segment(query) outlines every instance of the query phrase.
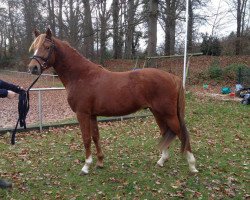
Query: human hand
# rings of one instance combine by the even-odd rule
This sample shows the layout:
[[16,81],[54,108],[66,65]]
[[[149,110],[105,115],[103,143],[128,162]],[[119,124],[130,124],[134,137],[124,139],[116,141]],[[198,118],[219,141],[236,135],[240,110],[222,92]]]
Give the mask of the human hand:
[[16,95],[16,93],[12,91],[8,90],[8,93],[7,98],[11,99],[15,97]]
[[19,86],[18,87],[18,91],[19,89],[18,94],[19,94],[24,91],[25,91],[23,87]]

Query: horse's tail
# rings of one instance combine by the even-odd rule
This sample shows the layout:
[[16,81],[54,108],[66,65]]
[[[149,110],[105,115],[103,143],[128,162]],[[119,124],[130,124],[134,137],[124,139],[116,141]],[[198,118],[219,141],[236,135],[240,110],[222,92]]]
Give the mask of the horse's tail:
[[185,91],[182,85],[182,81],[180,84],[178,97],[177,108],[177,112],[180,125],[180,129],[181,151],[182,153],[188,150],[189,151],[191,151],[189,135],[188,131],[186,127],[184,118],[185,116]]

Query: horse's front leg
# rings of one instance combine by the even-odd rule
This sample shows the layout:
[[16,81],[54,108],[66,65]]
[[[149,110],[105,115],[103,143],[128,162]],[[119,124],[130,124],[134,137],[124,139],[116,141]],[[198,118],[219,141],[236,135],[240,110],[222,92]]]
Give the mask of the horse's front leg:
[[96,116],[92,116],[91,119],[91,130],[92,138],[95,144],[97,152],[97,160],[98,158],[96,165],[96,167],[102,168],[103,166],[103,162],[104,156],[101,149],[99,133],[98,127],[97,120]]
[[80,174],[83,175],[88,174],[89,172],[89,168],[93,161],[91,153],[91,116],[89,115],[84,114],[80,113],[77,113],[77,118],[79,122],[81,131],[82,133],[82,137],[85,149],[86,158],[85,159],[85,163],[82,169]]

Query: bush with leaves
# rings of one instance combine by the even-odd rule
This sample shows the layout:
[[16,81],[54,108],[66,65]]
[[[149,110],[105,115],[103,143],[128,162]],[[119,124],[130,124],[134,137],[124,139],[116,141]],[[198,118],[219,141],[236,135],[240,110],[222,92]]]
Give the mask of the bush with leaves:
[[241,70],[242,75],[240,76],[244,76],[246,71],[247,72],[249,73],[247,74],[250,74],[249,71],[250,71],[250,67],[244,64],[239,63],[236,63],[226,66],[223,72],[223,74],[224,78],[228,80],[232,80],[239,81],[238,79],[240,79],[239,74]]
[[222,79],[223,73],[223,71],[219,64],[220,63],[216,60],[215,60],[208,69],[209,78],[211,79],[218,80]]

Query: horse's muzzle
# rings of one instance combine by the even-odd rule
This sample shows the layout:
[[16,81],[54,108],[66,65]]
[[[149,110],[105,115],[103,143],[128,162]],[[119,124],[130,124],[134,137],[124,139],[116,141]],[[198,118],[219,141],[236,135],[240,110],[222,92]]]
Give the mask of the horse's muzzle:
[[39,67],[37,66],[33,66],[35,67],[32,67],[30,71],[31,71],[31,74],[37,75],[41,74],[41,71]]

